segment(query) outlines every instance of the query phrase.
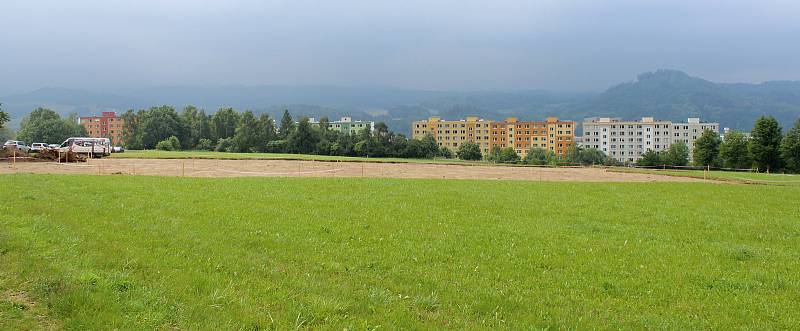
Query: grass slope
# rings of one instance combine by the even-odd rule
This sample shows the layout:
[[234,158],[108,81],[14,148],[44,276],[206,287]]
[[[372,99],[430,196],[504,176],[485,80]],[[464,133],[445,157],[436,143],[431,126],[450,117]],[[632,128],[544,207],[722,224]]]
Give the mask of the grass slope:
[[0,237],[0,329],[38,328],[54,325],[70,329],[231,329],[286,328],[493,329],[575,328],[580,329],[790,329],[800,324],[800,211],[798,187],[671,183],[559,183],[367,179],[269,178],[214,179],[105,176],[0,175]]

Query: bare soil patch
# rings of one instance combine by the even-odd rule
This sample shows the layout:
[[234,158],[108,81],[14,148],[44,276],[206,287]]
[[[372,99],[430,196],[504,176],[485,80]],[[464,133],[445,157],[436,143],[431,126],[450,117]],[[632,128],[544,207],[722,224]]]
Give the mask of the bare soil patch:
[[0,163],[0,173],[34,173],[120,175],[175,176],[198,177],[257,177],[266,176],[289,177],[366,177],[391,178],[479,179],[546,181],[621,182],[703,182],[698,179],[651,174],[615,172],[600,168],[561,168],[455,165],[399,163],[339,162],[278,160],[223,160],[201,159],[94,159],[84,163],[28,162]]

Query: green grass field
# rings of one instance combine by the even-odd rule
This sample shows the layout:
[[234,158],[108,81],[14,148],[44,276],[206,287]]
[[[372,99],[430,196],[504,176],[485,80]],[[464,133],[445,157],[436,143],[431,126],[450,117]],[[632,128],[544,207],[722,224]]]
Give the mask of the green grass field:
[[110,176],[0,175],[0,321],[0,329],[33,329],[49,327],[72,329],[288,329],[292,328],[363,329],[792,329],[800,325],[800,187],[687,183],[553,183],[499,181],[288,178],[251,178],[215,179]]
[[612,168],[611,171],[641,173],[657,174],[671,176],[684,177],[719,180],[746,183],[782,185],[796,185],[800,186],[800,175],[794,174],[775,174],[748,172],[716,171],[709,171],[705,172],[701,170],[679,170],[671,169],[667,170],[649,169],[623,168]]

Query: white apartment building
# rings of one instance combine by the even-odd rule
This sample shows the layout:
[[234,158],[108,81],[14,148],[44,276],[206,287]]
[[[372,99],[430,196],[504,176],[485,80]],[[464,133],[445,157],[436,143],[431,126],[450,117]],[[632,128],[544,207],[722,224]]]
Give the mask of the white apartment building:
[[670,121],[656,120],[651,117],[645,117],[640,121],[624,121],[614,118],[594,118],[586,119],[583,123],[583,135],[581,145],[586,148],[594,148],[600,150],[609,157],[621,162],[637,162],[647,150],[653,150],[659,152],[668,150],[672,142],[683,141],[690,147],[690,159],[694,142],[702,133],[707,128],[719,133],[719,123],[702,123],[699,118],[691,118],[685,123],[674,123]]

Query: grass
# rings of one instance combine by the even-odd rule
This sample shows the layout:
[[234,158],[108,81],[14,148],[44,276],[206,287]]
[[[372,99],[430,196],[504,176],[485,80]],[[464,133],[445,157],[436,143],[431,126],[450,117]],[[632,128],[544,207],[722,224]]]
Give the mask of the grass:
[[649,169],[625,168],[611,168],[610,171],[656,174],[681,177],[699,178],[701,179],[705,178],[717,180],[745,183],[775,184],[780,185],[800,185],[800,175],[792,174],[775,174],[748,172],[714,171],[692,170],[681,170],[671,169],[667,170]]
[[800,217],[800,188],[792,186],[732,185],[693,183],[548,183],[503,181],[288,178],[252,178],[218,179],[108,176],[25,175],[0,175],[0,286],[0,329],[24,329],[54,326],[70,329],[287,329],[291,328],[364,329],[792,329],[800,322]]

